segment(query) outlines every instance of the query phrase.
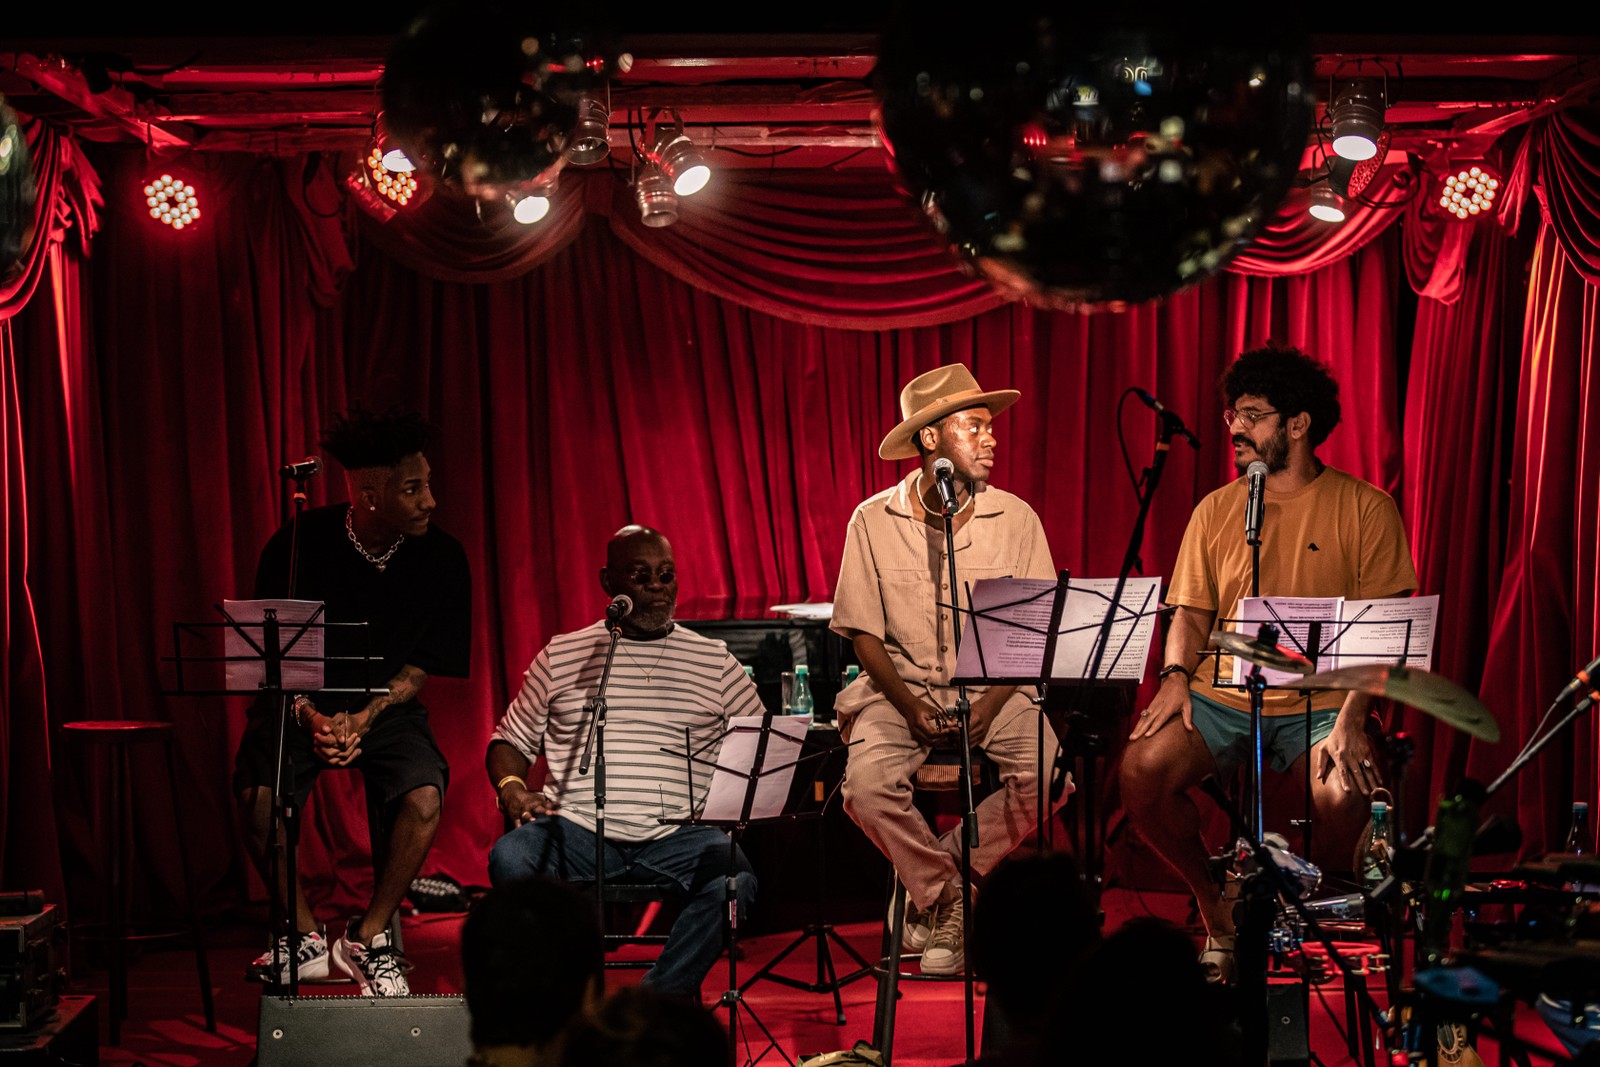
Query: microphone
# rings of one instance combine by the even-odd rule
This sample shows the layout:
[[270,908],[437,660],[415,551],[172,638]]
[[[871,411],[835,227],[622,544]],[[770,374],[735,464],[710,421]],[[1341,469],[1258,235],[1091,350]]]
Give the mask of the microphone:
[[279,471],[280,477],[301,480],[318,475],[321,470],[320,458],[314,456],[310,456],[301,461],[283,465]]
[[1595,684],[1594,674],[1600,670],[1600,656],[1596,656],[1588,665],[1578,671],[1572,679],[1556,698],[1553,704],[1558,704],[1562,703],[1588,686]]
[[634,605],[630,597],[625,594],[617,594],[607,607],[605,612],[607,620],[614,623],[630,615],[633,610]]
[[954,515],[959,509],[954,481],[954,467],[951,460],[942,457],[935,460],[933,467],[938,492],[941,499],[941,508],[944,515]]
[[1255,546],[1260,544],[1264,512],[1264,493],[1265,483],[1268,473],[1268,466],[1264,461],[1256,460],[1249,464],[1246,473],[1248,484],[1248,496],[1245,516],[1246,536],[1248,544]]
[[1179,436],[1184,437],[1196,450],[1201,446],[1196,435],[1186,428],[1181,418],[1163,405],[1154,395],[1139,387],[1134,387],[1133,391],[1145,405],[1162,417],[1163,421]]

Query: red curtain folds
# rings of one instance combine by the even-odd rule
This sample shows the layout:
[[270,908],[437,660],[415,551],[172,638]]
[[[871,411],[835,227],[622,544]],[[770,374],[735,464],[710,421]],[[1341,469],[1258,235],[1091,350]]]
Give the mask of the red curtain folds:
[[1590,81],[1567,92],[1562,105],[1534,119],[1518,150],[1516,161],[1505,185],[1508,196],[1501,213],[1514,221],[1525,205],[1523,192],[1530,189],[1570,264],[1590,285],[1600,285],[1600,102],[1600,81]]
[[[1492,756],[1475,745],[1468,768],[1482,781],[1499,773],[1528,738],[1543,711],[1577,667],[1590,660],[1596,645],[1597,565],[1600,549],[1593,509],[1600,500],[1600,423],[1600,366],[1596,360],[1596,339],[1600,334],[1600,296],[1565,253],[1554,226],[1542,226],[1535,249],[1522,347],[1506,560],[1488,644],[1481,698],[1503,723],[1503,740]],[[1496,799],[1501,808],[1515,813],[1525,833],[1524,853],[1537,855],[1555,846],[1572,799],[1595,800],[1595,734],[1589,718],[1522,771]]]
[[1384,164],[1358,199],[1346,200],[1346,219],[1339,224],[1317,220],[1308,213],[1311,189],[1303,187],[1292,188],[1260,235],[1228,263],[1224,270],[1235,274],[1274,276],[1309,273],[1345,258],[1389,228],[1396,220],[1400,210],[1418,191],[1418,172],[1411,164]]
[[[1527,249],[1487,222],[1450,228],[1463,235],[1460,277],[1465,279],[1454,300],[1422,299],[1411,352],[1405,411],[1405,493],[1401,502],[1419,575],[1419,593],[1441,595],[1441,616],[1432,670],[1476,693],[1484,680],[1484,658],[1502,578],[1507,512],[1504,487],[1509,476],[1526,283],[1521,270]],[[1402,807],[1412,832],[1431,822],[1435,799],[1467,773],[1469,752],[1486,754],[1472,761],[1477,766],[1509,759],[1509,741],[1492,750],[1418,711],[1399,709],[1416,747]],[[1516,715],[1514,707],[1495,707],[1509,733]]]
[[[28,430],[38,412],[25,402],[26,341],[20,340],[12,323],[52,273],[59,284],[66,269],[63,248],[80,255],[98,226],[98,178],[71,138],[64,138],[40,122],[23,119],[22,126],[28,144],[36,191],[33,236],[21,259],[0,280],[0,503],[0,541],[6,571],[0,582],[0,782],[0,887],[44,889],[60,899],[62,878],[51,777],[53,762],[46,674],[35,595],[29,579],[38,536],[30,537],[30,505],[50,491],[30,476]],[[63,334],[60,339],[68,345],[76,339]],[[54,332],[42,321],[47,339]]]

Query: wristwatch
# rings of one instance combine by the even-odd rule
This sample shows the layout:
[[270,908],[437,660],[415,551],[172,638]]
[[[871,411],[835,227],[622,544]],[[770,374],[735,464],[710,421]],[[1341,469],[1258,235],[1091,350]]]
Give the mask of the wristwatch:
[[1192,680],[1192,672],[1183,665],[1174,663],[1164,666],[1159,673],[1158,678],[1159,682],[1164,683],[1167,677],[1175,673],[1182,673],[1185,677],[1186,681]]

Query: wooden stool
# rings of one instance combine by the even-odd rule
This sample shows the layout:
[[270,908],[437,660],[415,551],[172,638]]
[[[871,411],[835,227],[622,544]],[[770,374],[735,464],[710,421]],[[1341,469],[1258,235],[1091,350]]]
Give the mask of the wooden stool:
[[[902,972],[904,923],[907,898],[906,888],[891,868],[890,905],[883,936],[880,958],[873,970],[878,980],[873,1042],[887,1065],[892,1057],[899,981],[965,981],[964,971],[953,975],[935,975]],[[938,793],[958,792],[962,789],[960,752],[935,749],[913,776],[912,785],[919,799]],[[971,757],[974,807],[998,787],[998,768],[982,749],[973,748]]]
[[[123,819],[133,808],[129,779],[129,748],[137,743],[160,744],[176,820],[180,793],[172,753],[173,723],[141,720],[85,720],[63,724],[68,735],[93,747],[104,756],[101,766],[106,784],[104,792],[105,921],[110,958],[110,998],[108,1015],[111,1046],[120,1043],[120,1022],[127,1017],[126,941],[138,939],[127,931],[127,889],[125,885]],[[177,841],[207,1030],[215,1033],[216,1025],[212,991],[199,909],[185,835],[180,824],[176,826]]]

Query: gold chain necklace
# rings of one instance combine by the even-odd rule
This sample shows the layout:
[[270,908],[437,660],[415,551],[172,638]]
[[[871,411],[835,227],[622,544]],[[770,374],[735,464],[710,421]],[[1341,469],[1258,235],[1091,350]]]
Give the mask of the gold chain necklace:
[[347,510],[345,525],[348,539],[360,554],[381,573],[385,571],[387,563],[406,539],[403,533],[398,538],[382,556],[376,556],[368,552],[359,541],[353,529],[353,503]]

